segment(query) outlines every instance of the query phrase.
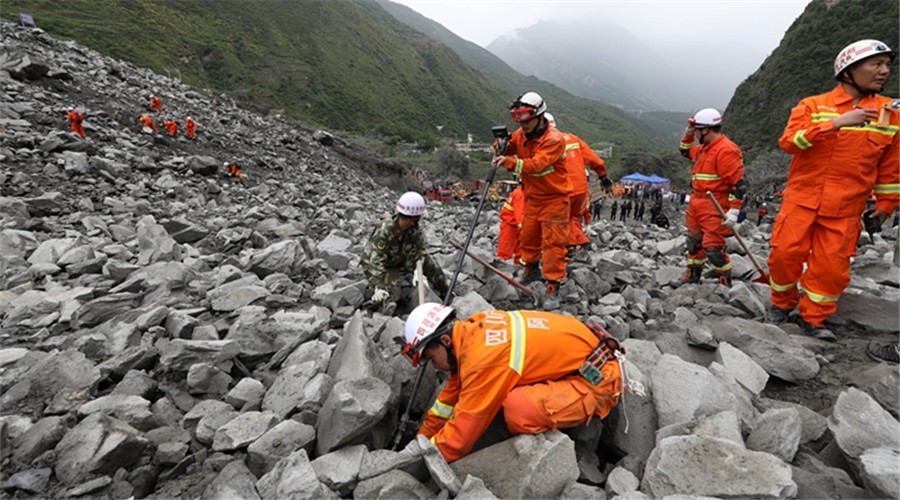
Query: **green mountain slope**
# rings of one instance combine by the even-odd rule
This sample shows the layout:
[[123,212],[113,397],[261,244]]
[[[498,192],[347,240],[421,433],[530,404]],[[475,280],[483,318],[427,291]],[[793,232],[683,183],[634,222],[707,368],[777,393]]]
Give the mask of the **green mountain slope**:
[[[488,140],[491,125],[508,122],[505,106],[524,88],[544,89],[537,85],[496,86],[477,69],[465,63],[453,49],[397,20],[374,1],[243,0],[239,1],[171,0],[4,0],[2,16],[14,20],[20,11],[34,15],[39,26],[55,36],[72,39],[113,57],[126,60],[164,74],[179,75],[187,83],[233,94],[266,109],[282,109],[286,117],[357,133],[375,132],[408,140],[435,139],[438,125],[443,127],[440,135],[461,138],[472,132],[478,140]],[[570,100],[556,108],[572,122],[569,129],[581,133],[588,140],[645,144],[653,142],[653,132],[617,110],[584,100]],[[557,102],[556,93],[546,92],[549,103]]]
[[[788,30],[780,44],[756,72],[745,80],[737,89],[725,112],[727,132],[745,151],[745,156],[751,159],[761,155],[771,158],[792,108],[804,97],[828,91],[836,85],[833,74],[834,59],[842,48],[858,39],[871,38],[882,40],[895,50],[899,49],[898,36],[900,32],[900,4],[895,0],[813,0]],[[882,93],[894,97],[898,95],[898,65],[895,61],[890,81]]]
[[404,23],[451,48],[464,62],[484,75],[491,83],[504,90],[513,98],[526,90],[536,91],[547,101],[551,112],[558,120],[562,129],[574,132],[590,143],[607,142],[632,145],[648,149],[669,149],[671,145],[664,135],[617,108],[594,100],[577,97],[550,83],[517,72],[499,58],[480,46],[461,38],[442,26],[406,6],[388,1],[379,1],[383,8]]

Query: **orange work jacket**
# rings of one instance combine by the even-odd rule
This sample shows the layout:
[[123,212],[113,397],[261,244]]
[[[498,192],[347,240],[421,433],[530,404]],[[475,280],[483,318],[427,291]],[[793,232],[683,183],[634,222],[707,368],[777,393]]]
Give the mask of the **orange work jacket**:
[[452,344],[458,363],[458,373],[452,374],[430,410],[419,432],[430,438],[449,462],[467,455],[497,414],[508,393],[515,387],[559,379],[576,371],[598,344],[598,339],[587,327],[575,318],[542,311],[495,311],[477,313],[464,321],[457,321],[453,327]]
[[154,131],[154,132],[158,131],[152,119],[147,115],[142,115],[142,116],[138,118],[141,123],[142,127],[147,127]]
[[169,120],[168,120],[163,123],[163,125],[167,130],[168,135],[173,136],[177,134],[177,130],[178,126],[176,122]]
[[508,157],[504,166],[511,171],[521,175],[526,197],[530,200],[540,201],[549,200],[560,197],[568,197],[572,190],[571,183],[568,177],[565,162],[565,143],[561,133],[554,128],[548,126],[544,133],[534,139],[527,139],[524,132],[521,128],[513,132],[505,153]]
[[84,119],[82,114],[76,110],[72,110],[67,114],[67,118],[69,122],[74,123],[81,124]]
[[874,121],[861,126],[834,128],[833,118],[856,108],[880,109],[891,102],[890,98],[878,95],[862,97],[855,107],[852,97],[839,85],[828,93],[805,98],[793,110],[778,144],[784,151],[793,155],[783,201],[812,209],[817,209],[820,215],[831,217],[858,217],[865,209],[867,197],[874,188],[877,209],[890,214],[900,205],[900,163],[897,132],[900,128],[900,111],[891,111],[888,125],[880,127]]
[[741,150],[736,144],[723,134],[708,144],[702,145],[693,145],[694,139],[692,133],[683,138],[679,149],[682,154],[693,161],[691,170],[693,191],[692,200],[697,196],[702,196],[705,200],[707,191],[713,192],[720,200],[726,196],[728,201],[728,208],[739,209],[743,201],[732,195],[735,186],[743,177],[743,156]]
[[572,195],[579,195],[588,192],[588,181],[585,167],[589,167],[596,172],[598,176],[603,177],[607,175],[605,163],[580,137],[570,133],[563,133],[563,137],[566,145],[566,167],[572,187]]
[[525,203],[525,196],[522,186],[517,186],[506,199],[500,212],[500,217],[501,221],[520,227],[524,219]]

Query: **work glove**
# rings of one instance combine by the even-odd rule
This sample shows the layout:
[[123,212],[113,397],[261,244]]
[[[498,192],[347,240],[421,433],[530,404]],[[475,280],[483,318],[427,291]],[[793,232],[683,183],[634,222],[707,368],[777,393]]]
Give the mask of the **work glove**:
[[727,211],[723,220],[722,225],[729,227],[734,228],[738,218],[739,210],[732,208]]
[[399,453],[406,455],[414,455],[412,456],[422,455],[422,451],[417,441],[417,438],[413,438]]
[[609,176],[602,176],[599,180],[604,191],[609,192],[611,191],[613,187],[613,182],[607,177]]
[[388,291],[380,288],[376,288],[372,296],[372,302],[379,303],[383,302],[388,299],[389,295]]

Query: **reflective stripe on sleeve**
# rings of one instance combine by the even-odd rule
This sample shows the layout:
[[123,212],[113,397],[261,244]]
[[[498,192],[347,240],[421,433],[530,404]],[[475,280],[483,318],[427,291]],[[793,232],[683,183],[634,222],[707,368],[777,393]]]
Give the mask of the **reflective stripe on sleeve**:
[[517,174],[521,174],[523,166],[523,160],[519,159],[516,160],[516,165],[514,171]]
[[900,127],[893,125],[889,125],[886,127],[881,128],[871,123],[867,124],[862,126],[850,127],[841,127],[840,131],[841,130],[855,131],[868,132],[872,132],[884,135],[890,136],[894,136],[899,130],[900,132]]
[[580,149],[580,144],[578,143],[570,143],[572,144],[567,144],[565,148],[565,151],[569,151],[575,149]]
[[805,150],[811,147],[812,145],[805,137],[805,130],[799,130],[794,136],[793,141],[796,146],[802,150]]
[[815,113],[811,115],[811,122],[816,123],[827,121],[839,116],[839,113],[827,112],[818,112],[820,113]]
[[510,320],[511,339],[510,350],[510,357],[509,366],[517,373],[521,375],[524,365],[526,344],[525,327],[526,321],[520,312],[514,312],[512,311],[508,313]]
[[507,210],[514,211],[514,206],[507,202],[504,202],[503,207],[503,208]]
[[690,149],[693,145],[693,143],[689,143],[681,142],[679,145],[679,149]]
[[429,412],[432,414],[445,419],[448,419],[452,417],[454,407],[450,405],[445,404],[437,400],[430,409]]
[[874,192],[877,194],[896,194],[900,193],[900,184],[876,184],[874,187]]
[[790,284],[785,285],[781,285],[774,282],[770,276],[770,285],[772,289],[778,292],[783,292],[791,289],[796,287],[797,283],[796,281]]

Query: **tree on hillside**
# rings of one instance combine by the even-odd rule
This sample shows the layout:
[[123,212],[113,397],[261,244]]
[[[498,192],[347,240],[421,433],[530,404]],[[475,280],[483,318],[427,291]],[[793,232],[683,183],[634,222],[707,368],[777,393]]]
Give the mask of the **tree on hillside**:
[[461,152],[451,147],[441,147],[436,150],[434,157],[435,161],[439,167],[439,175],[452,175],[464,179],[468,178],[470,174],[469,169],[469,159]]

